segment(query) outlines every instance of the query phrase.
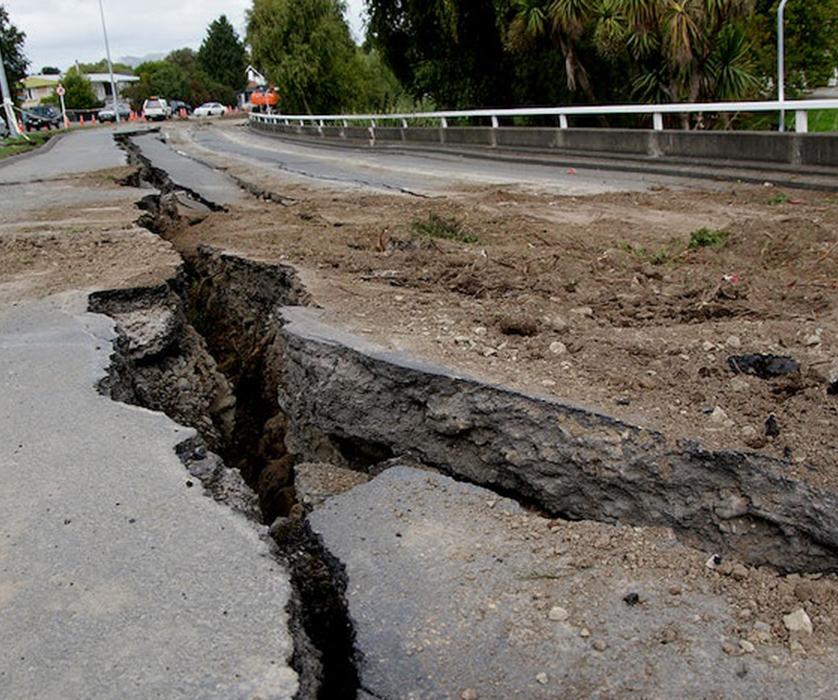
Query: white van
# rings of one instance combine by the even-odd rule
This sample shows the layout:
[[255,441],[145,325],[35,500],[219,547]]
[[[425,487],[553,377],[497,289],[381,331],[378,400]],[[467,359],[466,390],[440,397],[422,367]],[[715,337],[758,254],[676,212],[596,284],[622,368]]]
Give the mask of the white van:
[[153,96],[143,102],[143,115],[147,121],[165,120],[171,116],[171,111],[166,100]]

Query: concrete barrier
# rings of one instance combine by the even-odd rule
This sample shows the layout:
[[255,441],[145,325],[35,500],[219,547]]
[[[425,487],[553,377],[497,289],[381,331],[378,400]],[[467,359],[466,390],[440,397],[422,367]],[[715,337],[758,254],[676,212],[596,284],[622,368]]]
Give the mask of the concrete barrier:
[[317,138],[333,138],[336,132],[347,141],[366,142],[371,145],[393,143],[434,144],[454,147],[459,146],[503,150],[535,150],[547,152],[571,152],[607,156],[612,155],[659,158],[688,158],[693,160],[724,161],[732,163],[769,163],[795,166],[838,167],[838,136],[831,134],[726,131],[697,131],[587,128],[569,129],[513,127],[417,127],[413,128],[377,127],[370,131],[369,127],[323,127],[291,125],[287,126],[251,122],[251,128],[262,131]]

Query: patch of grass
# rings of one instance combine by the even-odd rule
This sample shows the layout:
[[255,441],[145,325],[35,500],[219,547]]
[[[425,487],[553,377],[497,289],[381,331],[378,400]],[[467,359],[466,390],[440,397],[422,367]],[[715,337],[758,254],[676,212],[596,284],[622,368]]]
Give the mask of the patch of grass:
[[809,113],[809,120],[808,127],[810,132],[838,132],[838,110],[825,110],[814,110]]
[[773,206],[777,205],[784,204],[789,200],[789,196],[783,192],[779,192],[768,200],[768,204]]
[[479,238],[466,228],[462,221],[452,218],[446,218],[431,212],[426,219],[414,219],[411,225],[412,231],[416,234],[430,238],[450,240],[468,244],[479,242]]
[[688,246],[689,249],[696,249],[706,247],[719,247],[725,244],[731,234],[727,231],[704,227],[695,231],[691,234]]
[[14,139],[10,138],[6,139],[0,139],[0,159],[20,154],[34,149],[46,143],[54,134],[51,132],[33,132],[28,135],[29,141],[23,138]]
[[664,247],[653,250],[640,246],[635,246],[630,243],[624,241],[620,243],[620,248],[625,252],[641,261],[648,262],[654,265],[662,265],[669,261],[673,252],[669,247]]

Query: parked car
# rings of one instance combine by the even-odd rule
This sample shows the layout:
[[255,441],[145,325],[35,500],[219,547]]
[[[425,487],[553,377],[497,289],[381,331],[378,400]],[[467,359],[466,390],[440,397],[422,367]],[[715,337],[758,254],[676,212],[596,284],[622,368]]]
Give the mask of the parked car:
[[227,110],[223,105],[217,102],[209,102],[203,104],[194,111],[194,117],[206,117],[223,116]]
[[184,102],[179,100],[169,100],[169,105],[172,116],[180,116],[181,110],[185,110],[186,115],[192,114],[193,110],[191,106]]
[[153,96],[146,100],[143,105],[143,114],[146,120],[153,121],[161,121],[171,117],[171,111],[166,100]]
[[[99,122],[116,122],[116,117],[113,105],[112,103],[107,105],[97,113],[97,118]],[[117,106],[118,113],[121,120],[128,120],[131,115],[131,108],[129,104],[121,101]]]
[[37,106],[23,110],[23,124],[25,131],[45,129],[62,128],[63,122],[62,115],[55,107],[49,106]]

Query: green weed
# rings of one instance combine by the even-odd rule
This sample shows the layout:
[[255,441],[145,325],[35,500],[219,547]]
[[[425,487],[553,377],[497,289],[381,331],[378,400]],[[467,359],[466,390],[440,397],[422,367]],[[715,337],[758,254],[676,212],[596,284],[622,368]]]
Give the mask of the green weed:
[[640,246],[635,246],[625,241],[620,243],[620,248],[625,252],[639,260],[650,263],[653,265],[662,265],[669,261],[672,255],[672,251],[668,247],[664,247],[653,250]]
[[688,249],[696,249],[706,247],[719,247],[725,244],[731,234],[727,231],[703,227],[691,233],[688,245]]
[[469,231],[462,222],[456,219],[443,217],[435,213],[430,213],[426,219],[415,219],[411,225],[413,232],[419,235],[431,238],[450,240],[468,244],[479,242],[478,237]]

